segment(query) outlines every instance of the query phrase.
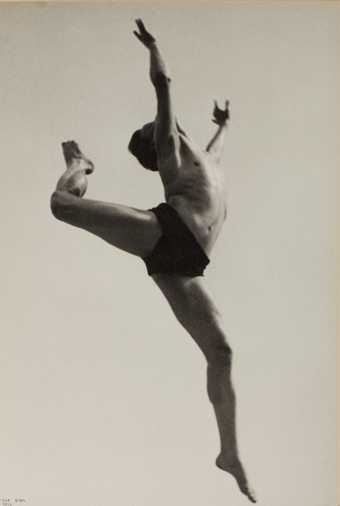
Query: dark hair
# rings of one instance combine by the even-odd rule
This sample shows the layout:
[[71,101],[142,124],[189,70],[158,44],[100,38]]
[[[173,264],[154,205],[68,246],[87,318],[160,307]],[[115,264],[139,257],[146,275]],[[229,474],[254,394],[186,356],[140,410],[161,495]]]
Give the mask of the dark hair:
[[158,171],[157,160],[157,154],[154,142],[141,136],[141,130],[138,130],[133,133],[128,146],[129,151],[136,157],[143,167],[149,170],[154,171]]

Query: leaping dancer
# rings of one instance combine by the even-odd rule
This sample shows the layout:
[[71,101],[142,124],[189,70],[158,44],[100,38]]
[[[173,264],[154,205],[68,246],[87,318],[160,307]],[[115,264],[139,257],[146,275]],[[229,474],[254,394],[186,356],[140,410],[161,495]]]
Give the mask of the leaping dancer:
[[128,149],[146,169],[159,172],[164,188],[165,202],[149,210],[141,210],[121,205],[82,198],[87,188],[87,175],[93,172],[94,166],[83,154],[74,141],[62,143],[67,169],[58,182],[56,189],[51,197],[51,211],[57,219],[88,231],[120,249],[141,258],[145,263],[148,273],[163,293],[180,324],[187,330],[205,356],[207,363],[207,392],[215,413],[220,439],[221,449],[215,463],[218,467],[234,476],[240,489],[252,502],[256,502],[239,455],[236,432],[235,396],[231,378],[232,351],[228,342],[221,313],[215,304],[204,283],[203,273],[209,262],[209,257],[226,218],[225,183],[220,161],[229,114],[229,103],[222,110],[215,101],[213,120],[217,125],[217,131],[204,151],[198,147],[179,125],[174,112],[171,94],[171,80],[155,39],[146,29],[141,19],[136,21],[138,29],[133,32],[150,53],[150,77],[157,96],[157,112],[155,120],[143,126],[132,135]]

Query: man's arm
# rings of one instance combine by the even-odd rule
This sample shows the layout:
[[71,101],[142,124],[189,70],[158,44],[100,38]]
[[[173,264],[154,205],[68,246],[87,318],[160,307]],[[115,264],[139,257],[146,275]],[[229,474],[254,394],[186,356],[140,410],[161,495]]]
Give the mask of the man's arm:
[[158,47],[155,38],[146,30],[142,20],[138,19],[136,22],[140,32],[134,31],[136,36],[149,51],[150,57],[150,79],[155,88],[157,100],[157,112],[155,137],[157,149],[162,155],[166,156],[168,151],[173,150],[178,136],[176,124],[176,119],[174,115],[172,101],[170,91],[170,80],[166,66]]
[[229,101],[226,101],[224,110],[219,108],[216,101],[214,103],[213,122],[218,125],[218,129],[208,144],[206,150],[214,157],[217,162],[219,162],[222,154],[224,145],[225,137],[225,133],[227,126],[227,122],[230,118],[229,109]]

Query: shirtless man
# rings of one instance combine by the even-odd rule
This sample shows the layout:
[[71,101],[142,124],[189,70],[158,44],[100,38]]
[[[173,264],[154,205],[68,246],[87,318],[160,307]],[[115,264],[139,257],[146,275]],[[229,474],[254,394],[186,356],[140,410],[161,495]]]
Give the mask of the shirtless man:
[[207,384],[208,396],[214,408],[220,437],[221,449],[216,461],[218,467],[234,476],[240,489],[253,503],[257,501],[248,483],[245,471],[240,459],[236,438],[235,397],[231,379],[232,352],[228,342],[221,314],[207,290],[202,275],[226,217],[225,189],[223,173],[219,165],[227,122],[229,118],[228,101],[224,110],[219,108],[215,101],[213,120],[217,125],[217,131],[205,150],[200,149],[182,130],[175,117],[171,96],[171,81],[154,37],[146,30],[142,20],[136,20],[138,30],[133,32],[150,53],[150,77],[157,96],[157,113],[155,121],[144,126],[133,134],[129,144],[129,150],[146,169],[158,171],[164,186],[166,202],[150,210],[140,210],[120,205],[82,198],[87,188],[87,175],[93,171],[93,164],[82,153],[74,141],[62,143],[67,169],[57,183],[57,187],[51,198],[51,209],[54,216],[58,219],[92,233],[124,251],[142,258],[149,274],[161,290],[178,320],[196,342],[207,360]]

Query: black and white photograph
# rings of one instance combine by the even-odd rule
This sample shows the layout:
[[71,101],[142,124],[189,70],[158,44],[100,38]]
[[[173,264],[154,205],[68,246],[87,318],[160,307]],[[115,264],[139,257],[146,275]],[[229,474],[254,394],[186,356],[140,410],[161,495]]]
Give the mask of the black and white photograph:
[[337,506],[337,373],[336,298],[338,273],[336,232],[339,113],[338,36],[340,25],[340,3],[332,1],[233,2],[137,3],[46,2],[0,3],[0,149],[2,165],[1,232],[1,341],[0,506],[213,506],[257,504],[265,506]]

